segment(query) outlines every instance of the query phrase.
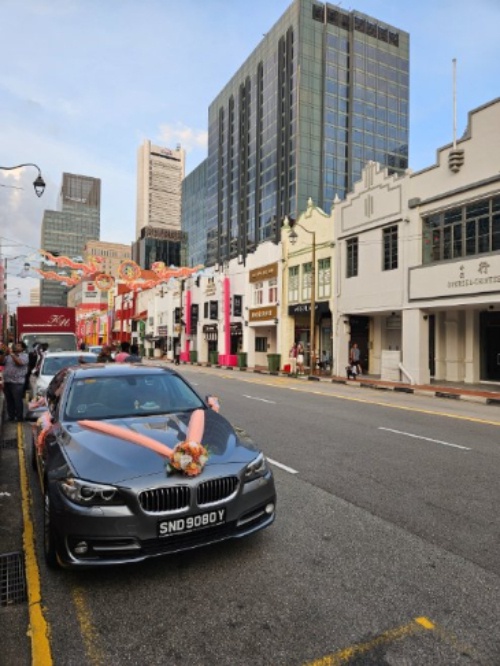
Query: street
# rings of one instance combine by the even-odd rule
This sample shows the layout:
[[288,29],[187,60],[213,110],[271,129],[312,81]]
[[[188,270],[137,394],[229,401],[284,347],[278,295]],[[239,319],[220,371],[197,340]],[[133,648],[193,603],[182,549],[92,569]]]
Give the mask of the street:
[[[497,407],[440,401],[424,397],[359,391],[349,386],[299,381],[288,378],[186,366],[179,369],[202,395],[218,395],[222,413],[252,436],[272,462],[278,491],[278,513],[275,525],[253,537],[174,557],[162,558],[136,566],[97,571],[53,572],[46,569],[40,548],[42,505],[34,474],[29,471],[44,614],[49,628],[53,664],[265,665],[334,664],[500,664],[500,609],[499,506],[500,412]],[[25,446],[30,432],[24,426]]]

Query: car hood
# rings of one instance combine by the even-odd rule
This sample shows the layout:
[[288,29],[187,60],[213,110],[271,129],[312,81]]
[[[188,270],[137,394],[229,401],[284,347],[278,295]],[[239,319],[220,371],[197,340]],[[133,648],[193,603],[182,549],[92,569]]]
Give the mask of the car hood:
[[[150,477],[160,474],[164,480],[167,459],[155,452],[141,445],[73,423],[65,423],[62,427],[60,443],[74,474],[80,478],[105,483],[118,483],[146,476]],[[211,467],[213,472],[221,466],[248,463],[256,457],[258,449],[243,431],[236,431],[226,419],[212,410],[205,410],[205,425],[203,438],[201,443],[207,448],[209,455],[204,471],[209,472]],[[117,419],[99,422],[114,425],[150,438],[172,449],[180,442],[185,441],[190,413],[181,413],[137,418]]]

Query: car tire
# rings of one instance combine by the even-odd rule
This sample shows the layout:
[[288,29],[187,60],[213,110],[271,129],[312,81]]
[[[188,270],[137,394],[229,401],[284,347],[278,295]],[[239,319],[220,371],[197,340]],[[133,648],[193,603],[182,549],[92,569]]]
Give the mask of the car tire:
[[48,489],[46,484],[44,492],[44,509],[43,536],[44,554],[46,563],[49,568],[54,569],[60,568],[59,567],[57,552],[56,540],[52,523],[52,511],[50,498]]

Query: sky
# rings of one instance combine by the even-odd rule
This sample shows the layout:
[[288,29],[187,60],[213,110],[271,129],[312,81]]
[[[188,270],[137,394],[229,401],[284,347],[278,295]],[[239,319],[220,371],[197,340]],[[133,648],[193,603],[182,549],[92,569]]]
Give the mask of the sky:
[[[0,168],[33,162],[40,168],[47,187],[41,199],[36,198],[32,184],[38,172],[32,167],[0,172],[0,237],[2,257],[22,257],[38,250],[44,209],[56,210],[63,171],[101,178],[101,240],[130,244],[135,238],[136,182],[137,150],[145,138],[173,149],[179,142],[187,152],[186,175],[207,156],[208,106],[287,8],[292,0],[41,0],[0,0],[0,42],[3,51],[0,72]],[[453,59],[456,58],[456,121],[457,139],[464,133],[470,111],[500,96],[500,42],[497,35],[500,22],[500,0],[400,0],[352,0],[335,3],[344,9],[360,11],[410,33],[410,130],[409,167],[415,171],[435,163],[437,149],[453,141]],[[31,278],[8,276],[8,307],[29,302],[29,289],[38,283]]]

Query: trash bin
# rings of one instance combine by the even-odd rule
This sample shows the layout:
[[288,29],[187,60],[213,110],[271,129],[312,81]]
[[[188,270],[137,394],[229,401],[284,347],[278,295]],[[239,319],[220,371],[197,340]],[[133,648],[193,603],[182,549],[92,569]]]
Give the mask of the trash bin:
[[241,352],[237,354],[238,360],[238,366],[240,369],[243,368],[247,368],[247,353],[245,352]]
[[190,363],[197,363],[198,359],[198,355],[197,350],[190,350],[189,355]]
[[217,365],[218,363],[218,351],[212,351],[210,352],[209,353],[209,363],[212,365]]
[[270,372],[274,372],[278,373],[280,368],[281,356],[280,354],[268,354],[267,356],[268,364],[268,368]]

